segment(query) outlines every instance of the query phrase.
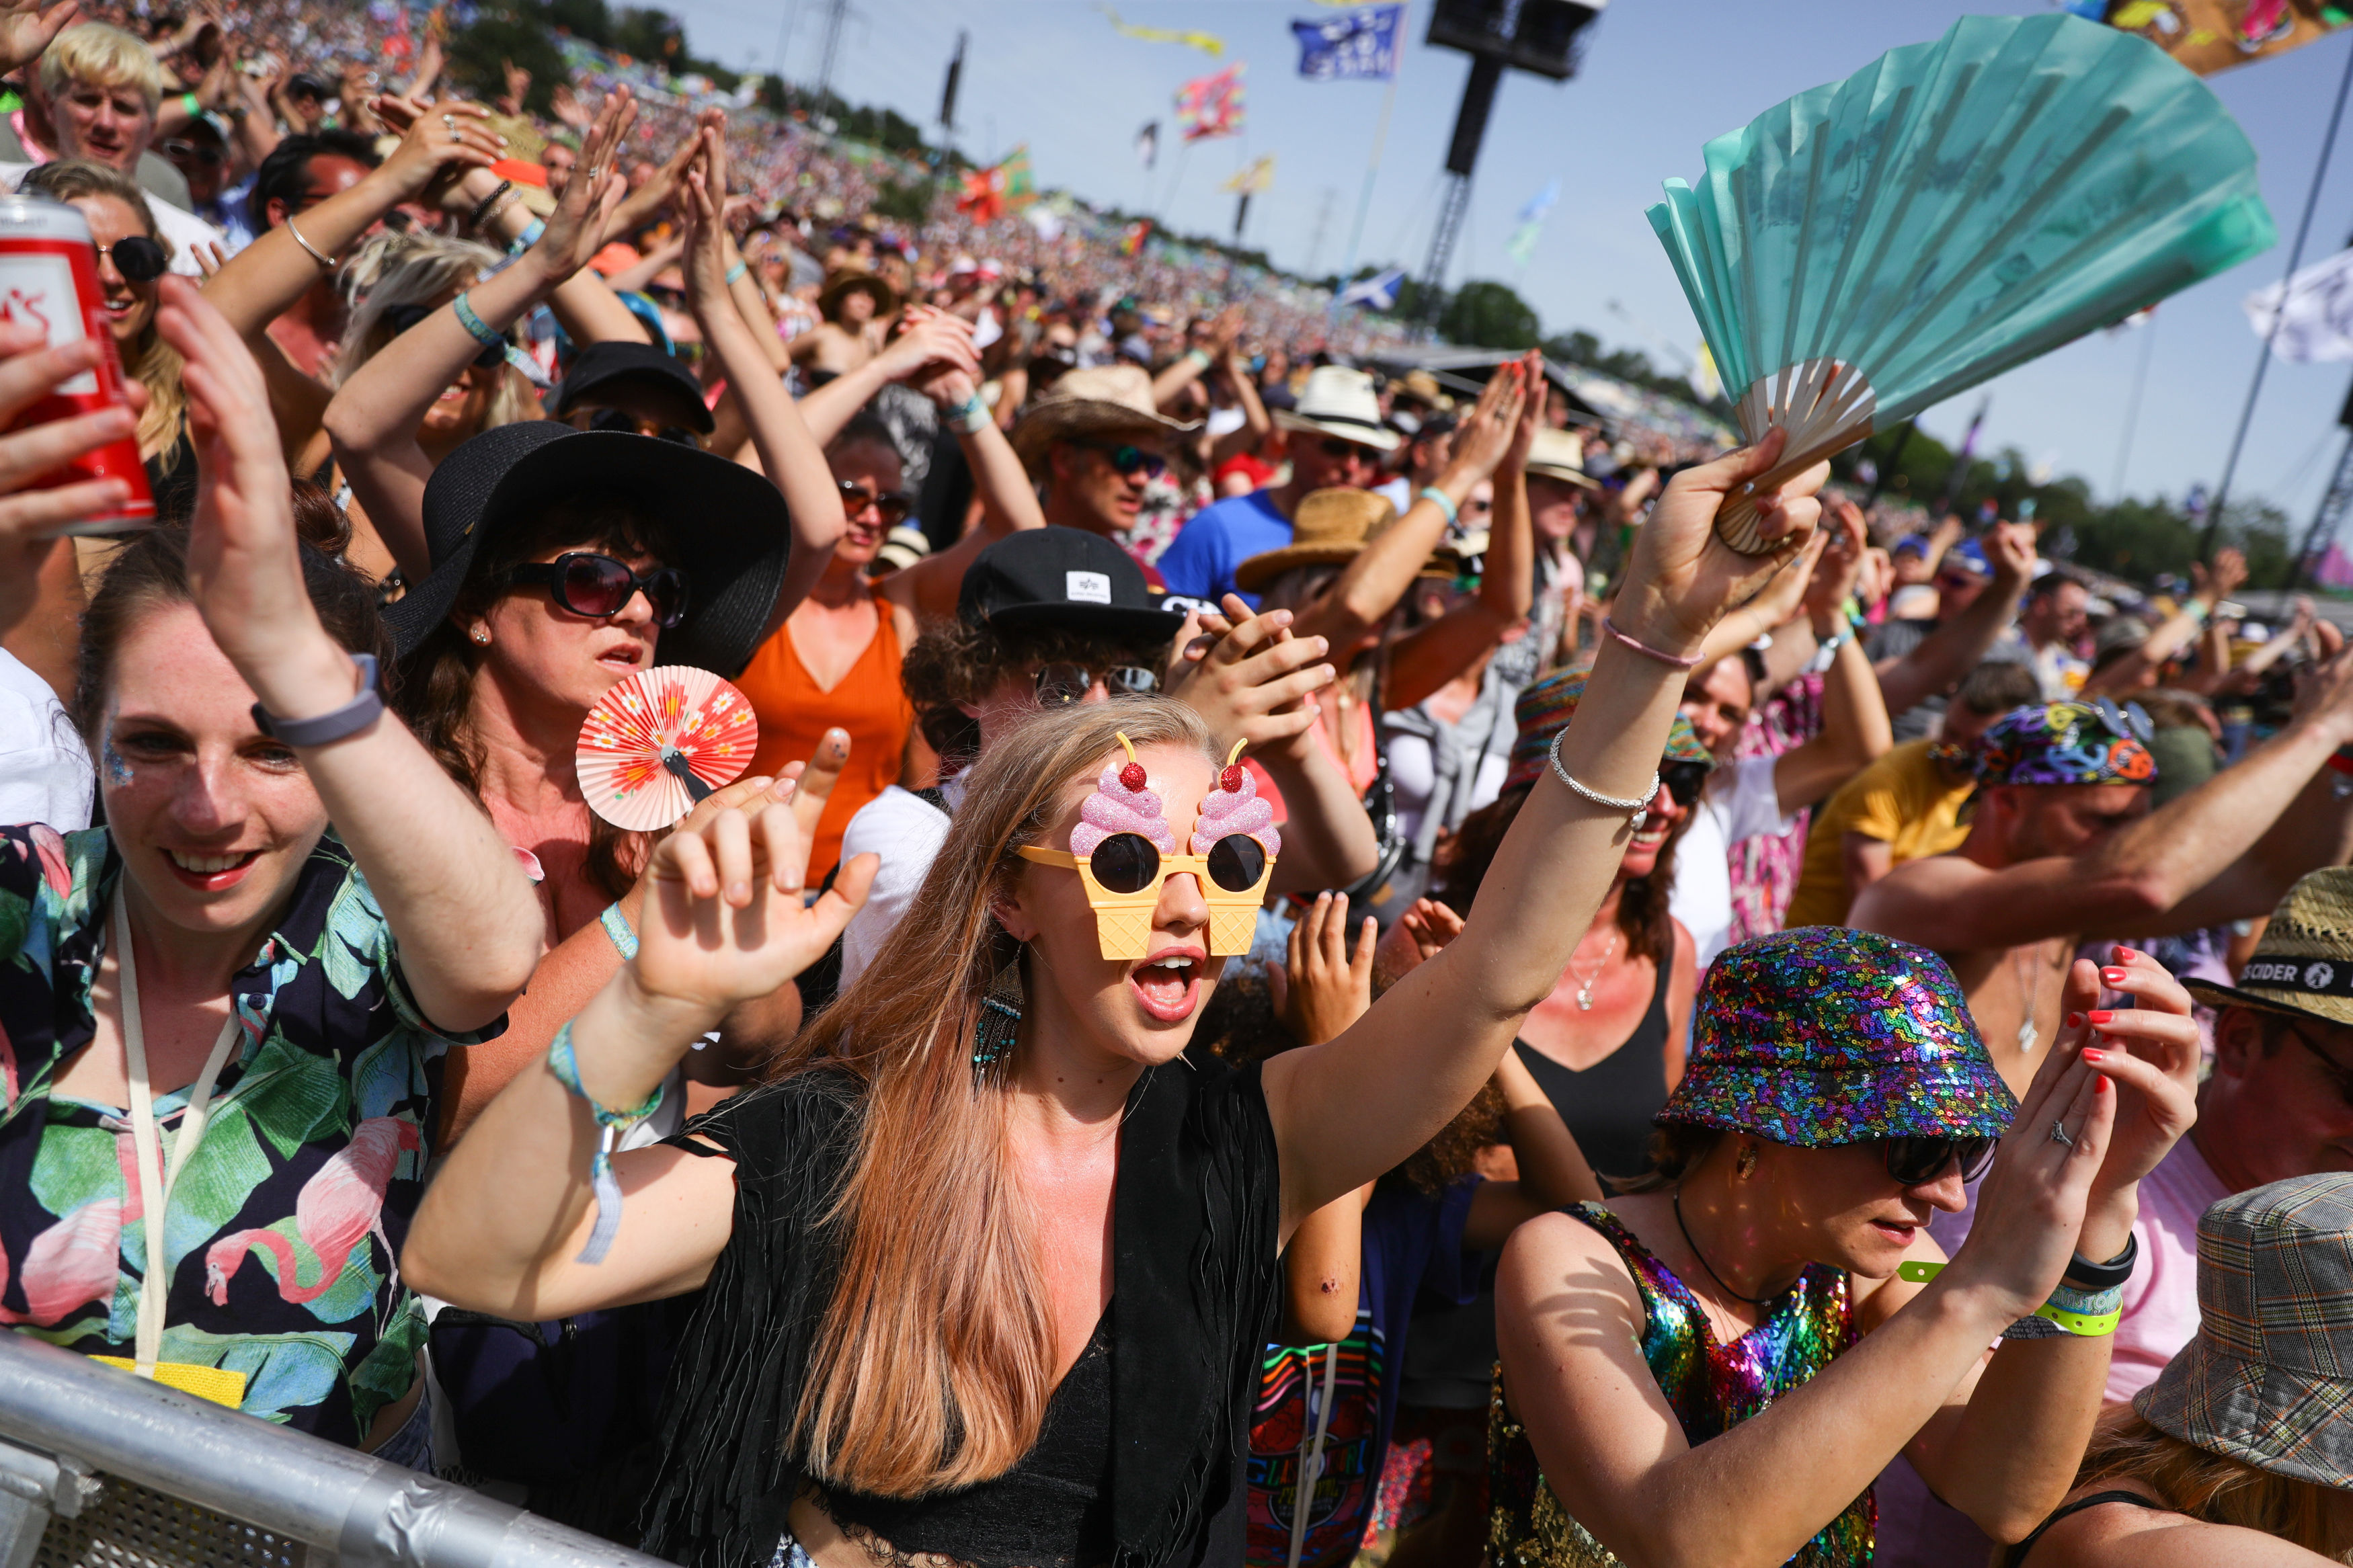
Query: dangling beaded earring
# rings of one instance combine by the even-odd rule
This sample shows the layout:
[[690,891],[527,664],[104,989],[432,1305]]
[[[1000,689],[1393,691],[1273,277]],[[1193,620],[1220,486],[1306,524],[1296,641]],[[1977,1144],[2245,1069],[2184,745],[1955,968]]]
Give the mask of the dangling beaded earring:
[[982,1001],[980,1017],[976,1029],[973,1064],[976,1079],[982,1079],[1010,1052],[1016,1042],[1025,998],[1020,978],[1019,953],[1018,948],[1014,958],[999,970]]
[[1736,1170],[1738,1177],[1746,1179],[1753,1175],[1759,1157],[1756,1144],[1749,1144],[1743,1147],[1736,1161]]

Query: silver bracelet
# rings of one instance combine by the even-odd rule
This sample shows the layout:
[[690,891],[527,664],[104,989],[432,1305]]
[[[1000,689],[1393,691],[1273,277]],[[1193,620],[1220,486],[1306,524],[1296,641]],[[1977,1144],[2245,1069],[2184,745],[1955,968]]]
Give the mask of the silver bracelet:
[[1638,799],[1620,799],[1603,795],[1582,784],[1568,773],[1560,759],[1560,746],[1566,731],[1565,728],[1555,736],[1548,752],[1551,771],[1572,792],[1585,800],[1607,809],[1628,814],[1630,831],[1639,832],[1646,823],[1650,805],[1660,789],[1661,777],[1656,772],[1642,796]]
[[290,213],[283,226],[299,245],[323,268],[333,270],[334,262],[311,244],[296,226],[293,216]]

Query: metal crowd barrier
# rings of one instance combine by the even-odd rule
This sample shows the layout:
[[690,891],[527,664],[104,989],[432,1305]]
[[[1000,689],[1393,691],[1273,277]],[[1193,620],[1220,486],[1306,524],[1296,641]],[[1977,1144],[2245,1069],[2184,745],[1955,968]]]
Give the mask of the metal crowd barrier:
[[266,1422],[255,1420],[19,1334],[0,1330],[0,1568],[669,1568],[659,1560],[557,1524],[459,1486]]

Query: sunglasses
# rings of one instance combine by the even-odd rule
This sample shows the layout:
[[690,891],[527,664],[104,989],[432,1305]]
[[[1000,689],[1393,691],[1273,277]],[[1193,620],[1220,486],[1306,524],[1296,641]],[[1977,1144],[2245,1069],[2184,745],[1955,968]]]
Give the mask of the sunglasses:
[[2291,1027],[2284,1032],[2298,1042],[2318,1060],[2336,1092],[2347,1106],[2353,1107],[2353,1069],[2338,1062],[2297,1029]]
[[592,411],[575,410],[572,420],[576,429],[636,434],[701,449],[701,438],[695,431],[686,427],[638,417],[619,409],[604,408]]
[[686,610],[688,580],[684,571],[663,566],[641,576],[623,563],[596,552],[565,552],[553,563],[520,564],[512,569],[510,581],[516,585],[547,585],[555,603],[573,614],[593,618],[608,618],[621,613],[638,592],[644,592],[657,625],[666,630],[678,626]]
[[1069,663],[1050,663],[1039,668],[1035,678],[1036,697],[1041,708],[1051,709],[1080,703],[1099,678],[1108,695],[1151,695],[1158,689],[1159,679],[1155,671],[1137,666],[1113,666],[1098,673],[1083,666]]
[[1369,447],[1337,437],[1326,437],[1318,442],[1319,448],[1326,458],[1335,460],[1352,460],[1369,466],[1378,465],[1382,454]]
[[2137,702],[2127,702],[2121,707],[2103,695],[2093,700],[2092,705],[2101,722],[2116,737],[2134,739],[2146,747],[2153,742],[2154,726],[2147,711]]
[[1166,457],[1126,444],[1113,446],[1090,443],[1080,443],[1084,448],[1104,454],[1114,471],[1122,478],[1131,478],[1140,471],[1148,479],[1158,479],[1166,472],[1168,465]]
[[228,160],[224,148],[209,143],[198,143],[184,139],[174,138],[165,140],[159,143],[159,150],[166,158],[174,161],[191,160],[210,167],[221,166]]
[[1229,835],[1218,840],[1206,857],[1184,854],[1164,857],[1155,844],[1137,833],[1121,833],[1103,839],[1087,858],[1032,846],[1020,848],[1021,857],[1044,864],[1087,868],[1095,882],[1111,893],[1132,896],[1155,887],[1172,874],[1207,872],[1209,881],[1223,891],[1242,895],[1256,891],[1271,862],[1261,844],[1249,835]]
[[[390,323],[396,335],[404,333],[436,313],[440,307],[416,303],[387,306],[382,319]],[[486,346],[470,361],[474,367],[488,370],[504,363],[505,346],[503,342]]]
[[1709,764],[1694,762],[1679,762],[1667,764],[1660,770],[1662,785],[1679,806],[1689,807],[1699,798],[1710,772]]
[[839,481],[838,486],[847,515],[854,518],[871,508],[876,511],[886,529],[894,528],[905,521],[913,510],[912,501],[903,495],[894,492],[881,492],[850,481]]
[[1927,1184],[1939,1179],[1948,1166],[1957,1162],[1964,1184],[1977,1180],[1989,1165],[1998,1146],[1998,1139],[1989,1135],[1953,1136],[1904,1135],[1881,1140],[1883,1163],[1890,1177],[1905,1187]]
[[114,267],[125,280],[135,284],[152,283],[162,277],[169,265],[166,255],[159,241],[142,236],[129,236],[110,245],[97,245],[93,247],[100,258],[111,258]]

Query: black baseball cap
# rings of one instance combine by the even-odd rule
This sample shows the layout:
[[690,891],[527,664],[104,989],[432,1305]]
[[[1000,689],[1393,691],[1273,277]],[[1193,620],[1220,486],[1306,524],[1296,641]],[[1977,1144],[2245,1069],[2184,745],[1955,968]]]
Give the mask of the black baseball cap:
[[1157,608],[1140,566],[1118,544],[1101,535],[1066,526],[1018,531],[981,551],[965,572],[959,593],[958,616],[965,623],[1007,628],[1050,626],[1118,636],[1175,637],[1186,622],[1182,614]]
[[760,645],[784,577],[790,547],[790,517],[782,495],[764,475],[727,459],[674,441],[627,432],[579,431],[553,420],[528,420],[486,430],[457,447],[437,466],[422,497],[422,521],[433,569],[384,613],[398,655],[405,657],[447,617],[481,544],[537,505],[582,494],[626,497],[653,520],[666,521],[688,583],[687,608],[680,624],[659,635],[656,663],[696,666],[731,679],[740,673]]
[[716,423],[704,400],[703,389],[693,374],[676,358],[649,343],[626,341],[599,341],[586,345],[576,354],[553,395],[549,410],[559,418],[566,415],[576,402],[596,388],[619,381],[637,381],[675,392],[682,398],[691,426],[704,436],[712,433]]

